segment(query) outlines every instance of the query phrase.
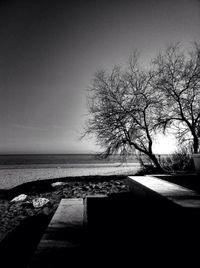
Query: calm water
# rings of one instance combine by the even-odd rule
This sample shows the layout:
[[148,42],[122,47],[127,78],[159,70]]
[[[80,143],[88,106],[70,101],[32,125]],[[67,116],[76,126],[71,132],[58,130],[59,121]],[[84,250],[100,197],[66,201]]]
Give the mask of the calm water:
[[[24,166],[28,167],[29,166],[33,167],[40,166],[42,165],[52,167],[50,166],[77,165],[84,165],[99,164],[97,165],[104,164],[112,164],[120,162],[120,158],[119,155],[110,156],[108,159],[100,159],[98,155],[92,154],[31,154],[25,155],[19,154],[21,155],[14,154],[16,155],[0,155],[0,166],[10,166],[8,167],[15,166]],[[135,155],[131,156],[127,159],[127,163],[136,163],[138,162],[135,156],[133,156]]]

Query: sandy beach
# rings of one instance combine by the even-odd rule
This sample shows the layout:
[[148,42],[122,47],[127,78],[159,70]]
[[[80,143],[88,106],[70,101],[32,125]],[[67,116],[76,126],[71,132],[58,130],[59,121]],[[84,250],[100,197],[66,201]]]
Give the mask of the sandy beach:
[[125,164],[121,165],[117,164],[109,165],[105,164],[105,165],[99,164],[91,165],[87,164],[83,166],[84,165],[74,165],[64,166],[60,165],[56,167],[40,168],[42,167],[36,168],[15,168],[17,167],[3,168],[1,166],[0,173],[0,189],[3,190],[10,189],[14,187],[27,182],[39,180],[50,179],[65,177],[90,176],[95,175],[134,175],[138,170],[140,166],[136,163],[132,164]]

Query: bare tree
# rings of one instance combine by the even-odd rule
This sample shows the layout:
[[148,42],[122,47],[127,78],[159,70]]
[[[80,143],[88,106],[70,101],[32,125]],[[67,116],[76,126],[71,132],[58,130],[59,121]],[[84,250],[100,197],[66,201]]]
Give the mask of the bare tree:
[[85,130],[85,134],[95,134],[98,143],[105,149],[104,154],[106,156],[115,153],[120,153],[121,155],[125,155],[131,151],[135,151],[146,155],[155,166],[161,170],[161,167],[158,160],[152,151],[153,139],[155,132],[154,126],[157,121],[157,115],[161,105],[158,96],[151,85],[153,77],[151,73],[146,73],[139,70],[136,57],[135,56],[130,59],[128,68],[123,72],[119,66],[115,66],[110,74],[103,70],[96,73],[90,90],[90,94],[88,99],[90,119],[89,119]]
[[161,92],[163,95],[163,102],[162,100],[163,107],[160,111],[158,126],[162,127],[164,131],[168,127],[174,128],[180,143],[187,141],[191,142],[193,152],[197,153],[199,145],[200,123],[200,46],[195,43],[192,50],[186,53],[181,49],[179,44],[173,45],[169,47],[153,61],[157,74],[154,78],[154,87],[157,92]]

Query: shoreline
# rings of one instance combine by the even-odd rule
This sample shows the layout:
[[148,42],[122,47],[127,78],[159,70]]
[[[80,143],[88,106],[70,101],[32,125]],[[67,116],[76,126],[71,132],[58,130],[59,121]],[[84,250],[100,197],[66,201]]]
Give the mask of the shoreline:
[[117,165],[119,166],[113,165],[111,166],[107,164],[102,166],[102,165],[89,166],[85,167],[79,166],[56,168],[27,168],[0,169],[0,190],[8,190],[19,185],[29,182],[34,181],[51,179],[55,179],[71,177],[94,176],[98,176],[121,175],[134,175],[139,169],[141,165]]

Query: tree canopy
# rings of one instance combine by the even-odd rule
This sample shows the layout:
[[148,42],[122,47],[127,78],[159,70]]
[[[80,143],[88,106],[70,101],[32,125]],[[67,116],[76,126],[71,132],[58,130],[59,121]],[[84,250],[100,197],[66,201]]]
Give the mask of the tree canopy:
[[154,61],[154,65],[156,72],[154,79],[154,90],[162,93],[164,98],[163,105],[158,119],[158,123],[164,130],[170,127],[174,128],[177,137],[180,143],[186,142],[190,144],[194,153],[197,153],[199,146],[200,122],[200,46],[195,43],[193,49],[187,53],[182,50],[179,44],[168,47],[164,52],[156,57]]
[[200,114],[200,49],[199,45],[195,43],[192,50],[186,53],[180,48],[179,44],[170,46],[162,53],[158,55],[153,59],[151,67],[147,70],[141,69],[136,53],[131,57],[126,68],[123,70],[120,66],[116,66],[109,72],[102,70],[96,72],[89,90],[88,103],[90,117],[87,122],[85,130],[85,135],[90,134],[95,134],[98,143],[104,148],[104,157],[114,153],[119,153],[122,155],[126,155],[130,152],[140,153],[147,156],[150,161],[158,168],[161,169],[160,163],[154,154],[152,148],[155,135],[160,129],[164,130],[174,127],[177,138],[181,141],[186,141],[192,138],[192,144],[193,152],[197,152],[199,144]]

